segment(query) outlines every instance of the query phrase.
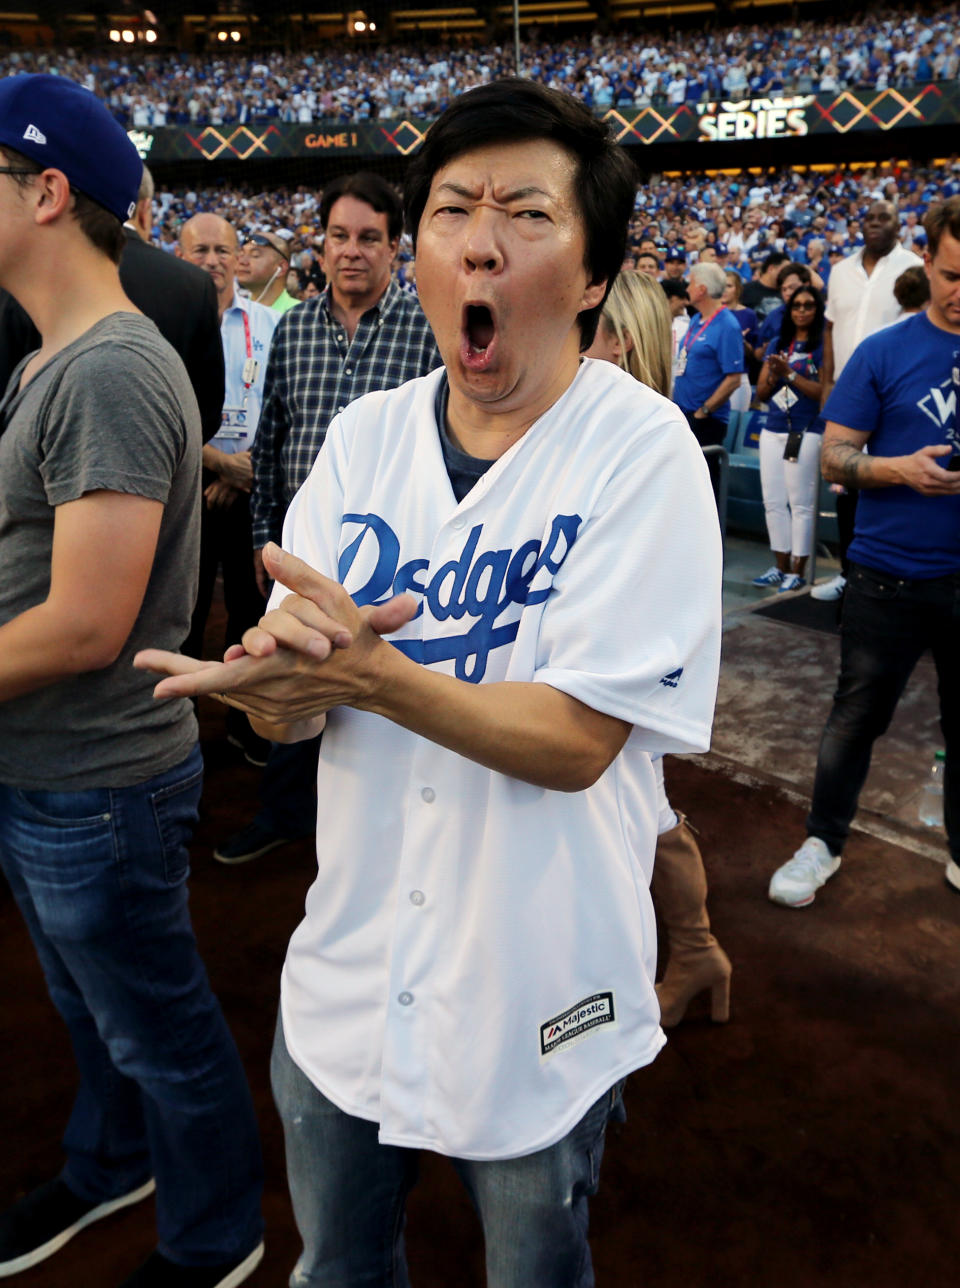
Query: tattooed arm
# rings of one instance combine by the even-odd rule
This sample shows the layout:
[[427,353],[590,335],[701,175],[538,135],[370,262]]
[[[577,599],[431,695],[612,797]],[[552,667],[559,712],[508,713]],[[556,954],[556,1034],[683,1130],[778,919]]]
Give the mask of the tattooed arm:
[[828,421],[825,430],[821,456],[821,472],[827,481],[854,488],[863,489],[905,485],[924,495],[943,495],[960,494],[960,472],[947,471],[937,458],[951,455],[950,445],[927,446],[909,455],[892,457],[866,455],[861,450],[871,435]]

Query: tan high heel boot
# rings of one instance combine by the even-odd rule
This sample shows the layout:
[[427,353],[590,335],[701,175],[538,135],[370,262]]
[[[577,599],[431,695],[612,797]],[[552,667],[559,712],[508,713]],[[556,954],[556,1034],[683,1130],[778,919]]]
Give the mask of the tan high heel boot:
[[651,887],[651,891],[661,923],[665,927],[669,952],[668,964],[662,980],[656,987],[661,1009],[661,1023],[667,1029],[681,1022],[691,998],[707,988],[711,988],[711,1017],[714,1022],[728,1021],[731,967],[730,961],[711,932],[706,907],[707,882],[701,854],[684,815],[678,813],[678,825],[658,837]]

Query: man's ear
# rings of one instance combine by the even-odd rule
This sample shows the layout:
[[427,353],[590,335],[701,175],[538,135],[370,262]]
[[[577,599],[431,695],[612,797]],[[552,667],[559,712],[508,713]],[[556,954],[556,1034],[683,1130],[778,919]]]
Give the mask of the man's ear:
[[48,224],[61,216],[69,207],[71,196],[69,180],[62,171],[51,168],[40,172],[31,186],[35,203],[35,221],[40,224]]
[[578,312],[589,310],[599,306],[605,298],[607,283],[607,279],[603,279],[598,282],[588,284],[581,298]]

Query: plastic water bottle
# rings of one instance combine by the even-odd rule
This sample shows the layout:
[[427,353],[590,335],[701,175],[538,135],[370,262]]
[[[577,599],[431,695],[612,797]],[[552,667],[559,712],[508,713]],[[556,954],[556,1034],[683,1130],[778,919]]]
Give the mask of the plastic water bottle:
[[937,750],[929,777],[922,790],[919,808],[919,819],[923,824],[933,827],[942,826],[944,821],[943,807],[944,785],[945,751]]

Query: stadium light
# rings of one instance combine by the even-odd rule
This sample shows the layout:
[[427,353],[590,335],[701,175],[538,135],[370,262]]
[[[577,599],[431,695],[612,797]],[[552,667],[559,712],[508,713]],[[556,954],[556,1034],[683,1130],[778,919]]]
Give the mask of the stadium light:
[[111,29],[109,33],[109,37],[110,41],[117,43],[121,42],[121,32],[117,29]]
[[228,38],[228,33],[222,30],[217,33],[217,39],[221,42],[225,42]]
[[230,33],[230,39],[235,43],[241,41],[241,35],[240,31],[236,30],[232,30]]
[[375,23],[369,21],[366,13],[362,9],[349,12],[346,16],[346,33],[348,37],[356,37],[375,30]]
[[157,34],[153,29],[145,31],[145,39],[147,43],[154,43],[157,39]]
[[122,39],[124,43],[134,43],[135,39],[135,33],[129,28],[122,31]]

